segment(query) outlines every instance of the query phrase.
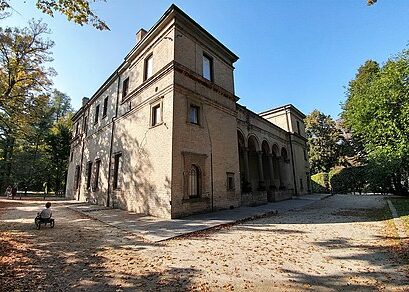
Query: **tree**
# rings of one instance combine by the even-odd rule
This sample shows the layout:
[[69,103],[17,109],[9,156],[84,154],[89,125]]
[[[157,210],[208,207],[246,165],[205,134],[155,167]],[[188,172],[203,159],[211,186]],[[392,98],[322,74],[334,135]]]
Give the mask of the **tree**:
[[328,172],[337,162],[339,154],[339,150],[340,132],[336,125],[335,121],[331,117],[324,114],[318,110],[314,110],[305,118],[306,132],[308,143],[310,168],[312,174],[323,172]]
[[50,48],[51,49],[54,43],[48,39],[44,39],[43,36],[49,34],[47,26],[40,21],[30,21],[29,26],[22,29],[16,28],[0,28],[0,145],[2,146],[1,157],[2,171],[6,181],[10,179],[12,173],[11,169],[14,152],[16,148],[16,141],[30,136],[34,124],[43,116],[43,108],[47,105],[49,97],[47,93],[52,85],[51,77],[55,75],[55,71],[51,68],[46,67],[47,63],[52,61]]
[[36,95],[48,89],[52,84],[51,77],[55,75],[55,71],[51,68],[46,68],[45,65],[53,60],[50,51],[54,44],[51,40],[43,38],[43,36],[50,33],[46,25],[40,21],[33,20],[29,22],[29,26],[22,29],[16,28],[0,28],[0,110],[4,111],[7,113],[12,110],[17,110],[21,111],[21,107],[31,102]]
[[[91,25],[100,30],[109,30],[109,27],[95,14],[91,8],[91,3],[97,0],[36,0],[36,7],[43,12],[53,17],[55,12],[61,13],[66,16],[69,21],[72,21],[80,25],[86,24]],[[0,18],[6,17],[11,13],[9,12],[11,9],[10,0],[0,0]]]
[[407,192],[403,185],[407,183],[409,167],[409,84],[409,51],[405,50],[395,57],[390,59],[381,67],[374,61],[368,61],[360,67],[356,76],[349,84],[346,101],[343,107],[342,117],[344,118],[346,126],[351,130],[352,134],[361,137],[365,150],[368,154],[368,162],[382,170],[383,175],[390,176],[396,193],[402,194]]

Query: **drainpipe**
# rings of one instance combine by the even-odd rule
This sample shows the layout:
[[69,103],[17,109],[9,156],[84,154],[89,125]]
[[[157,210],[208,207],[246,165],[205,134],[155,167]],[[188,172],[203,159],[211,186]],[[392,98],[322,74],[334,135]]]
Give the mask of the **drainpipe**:
[[213,213],[214,209],[214,185],[213,172],[213,168],[212,143],[210,132],[206,115],[205,115],[204,111],[202,111],[206,122],[206,125],[208,133],[210,145],[210,155],[211,179],[211,210]]
[[288,111],[286,111],[286,118],[288,131],[289,137],[290,146],[291,158],[292,165],[293,179],[294,186],[295,190],[294,191],[294,195],[297,195],[298,193],[296,180],[295,173],[294,158],[292,142],[292,135],[290,131],[288,116]]
[[[119,93],[120,87],[120,76],[118,72],[118,70],[116,73],[118,82],[117,89],[116,105],[115,109],[115,113],[114,118],[113,116],[111,120],[112,122],[112,126],[110,143],[110,147],[108,161],[108,181],[107,200],[106,205],[108,208],[110,204],[109,204],[111,196],[111,163],[113,147],[113,143],[115,126],[115,120],[118,114]],[[112,207],[114,207],[113,201],[112,203]]]

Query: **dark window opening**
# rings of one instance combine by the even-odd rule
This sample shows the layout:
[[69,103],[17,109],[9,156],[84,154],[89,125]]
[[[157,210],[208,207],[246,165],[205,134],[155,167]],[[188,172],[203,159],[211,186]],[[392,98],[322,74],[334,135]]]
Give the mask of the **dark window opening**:
[[188,193],[190,198],[200,197],[200,172],[197,166],[193,165],[192,165],[189,171],[188,188]]
[[144,66],[144,81],[150,78],[153,74],[153,55],[151,54],[145,59]]
[[298,134],[302,135],[301,134],[300,125],[299,121],[296,121],[297,126],[297,130]]
[[234,173],[227,173],[227,189],[228,191],[232,191],[235,190],[234,175]]
[[98,123],[99,117],[100,105],[97,105],[95,111],[94,124]]
[[99,188],[99,182],[100,168],[101,160],[96,160],[95,163],[95,171],[94,186],[94,190],[98,190]]
[[88,117],[84,117],[83,130],[84,134],[87,135],[88,126],[87,123]]
[[122,88],[122,99],[123,99],[127,96],[129,87],[129,77],[127,78],[123,81]]
[[109,96],[105,97],[103,105],[103,118],[107,116],[108,102],[108,97]]
[[76,123],[75,132],[75,136],[78,136],[79,132],[79,122]]
[[75,189],[77,190],[79,189],[80,181],[80,166],[78,165],[76,166],[75,175],[75,183],[74,181]]
[[189,112],[189,122],[195,124],[199,124],[200,120],[199,119],[200,108],[199,107],[194,105],[190,105]]
[[119,153],[114,156],[114,162],[113,181],[113,189],[119,189],[120,187],[119,171],[121,170],[122,166],[122,155],[123,154]]
[[152,107],[152,126],[154,126],[160,123],[161,123],[162,119],[161,114],[161,109],[160,104],[158,104]]
[[87,164],[87,175],[86,188],[89,189],[90,189],[91,185],[92,167],[92,163],[90,160]]
[[203,69],[202,76],[210,81],[213,81],[213,59],[209,56],[207,54],[203,54]]

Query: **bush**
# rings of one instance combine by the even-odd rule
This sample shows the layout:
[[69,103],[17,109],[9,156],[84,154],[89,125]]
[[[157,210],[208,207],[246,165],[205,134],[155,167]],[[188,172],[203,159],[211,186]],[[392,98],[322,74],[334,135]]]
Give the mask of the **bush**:
[[329,191],[329,178],[328,173],[321,172],[323,173],[318,173],[311,176],[312,188],[312,192],[315,193],[328,193]]
[[333,191],[337,193],[353,193],[357,192],[361,193],[364,192],[383,193],[388,192],[388,188],[390,187],[390,178],[379,170],[371,165],[362,166],[343,168],[336,168],[330,171],[329,176],[330,185]]

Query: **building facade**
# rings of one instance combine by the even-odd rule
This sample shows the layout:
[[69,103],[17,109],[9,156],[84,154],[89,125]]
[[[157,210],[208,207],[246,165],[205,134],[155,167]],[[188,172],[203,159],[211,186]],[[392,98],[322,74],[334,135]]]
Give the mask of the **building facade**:
[[233,65],[239,58],[176,6],[172,5],[149,31],[141,29],[136,35],[136,44],[121,64],[91,98],[84,98],[82,106],[74,116],[74,136],[72,140],[66,195],[70,198],[165,218],[177,218],[192,214],[280,200],[309,192],[309,170],[303,119],[304,115],[292,105],[285,106],[257,114],[238,104],[238,98],[234,92]]

